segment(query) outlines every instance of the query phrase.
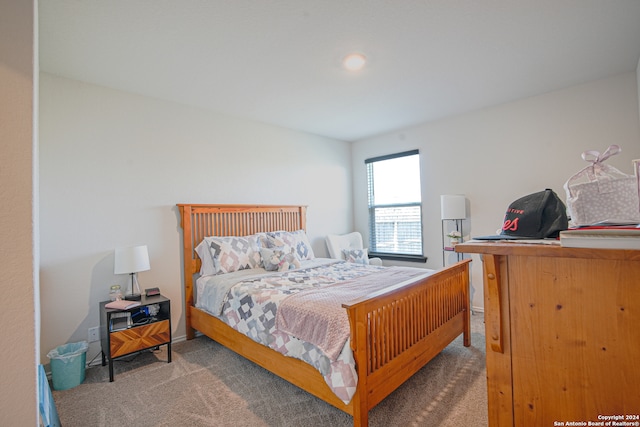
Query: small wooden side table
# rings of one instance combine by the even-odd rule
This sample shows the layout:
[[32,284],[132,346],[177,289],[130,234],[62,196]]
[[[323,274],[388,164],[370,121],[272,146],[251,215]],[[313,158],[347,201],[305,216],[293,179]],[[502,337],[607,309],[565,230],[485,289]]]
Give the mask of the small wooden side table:
[[[147,297],[143,295],[139,306],[126,310],[109,309],[104,306],[110,301],[100,302],[100,324],[102,355],[102,367],[109,363],[109,374],[110,382],[114,381],[113,364],[114,359],[166,344],[168,352],[167,362],[171,364],[171,321],[170,300],[162,295]],[[119,319],[122,323],[118,324]]]

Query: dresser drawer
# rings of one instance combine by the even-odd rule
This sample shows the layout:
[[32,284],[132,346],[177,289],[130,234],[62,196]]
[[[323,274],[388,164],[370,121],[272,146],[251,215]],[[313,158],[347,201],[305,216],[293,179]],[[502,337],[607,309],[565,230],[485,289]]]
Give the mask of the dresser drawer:
[[110,334],[110,356],[113,358],[160,345],[167,344],[170,340],[170,320],[164,320],[146,325],[135,327],[120,331],[114,332]]

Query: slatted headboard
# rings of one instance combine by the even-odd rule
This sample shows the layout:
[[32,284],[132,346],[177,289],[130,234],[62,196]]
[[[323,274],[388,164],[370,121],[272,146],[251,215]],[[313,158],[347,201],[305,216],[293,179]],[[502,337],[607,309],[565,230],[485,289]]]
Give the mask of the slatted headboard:
[[201,262],[195,251],[195,247],[207,236],[244,236],[262,232],[283,230],[287,231],[306,230],[306,206],[278,205],[243,205],[199,204],[178,204],[183,232],[183,247],[185,300],[187,307],[193,305],[193,276],[200,271]]

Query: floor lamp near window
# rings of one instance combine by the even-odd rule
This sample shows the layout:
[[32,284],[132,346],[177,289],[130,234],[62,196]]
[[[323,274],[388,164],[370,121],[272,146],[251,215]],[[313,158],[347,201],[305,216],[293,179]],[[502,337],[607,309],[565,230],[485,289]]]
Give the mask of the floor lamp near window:
[[[443,265],[445,265],[445,255],[446,251],[452,251],[455,244],[463,241],[464,233],[462,227],[463,221],[466,217],[466,199],[464,195],[441,195],[441,210],[442,228],[443,250]],[[448,221],[454,221],[454,230],[449,230]],[[445,234],[450,240],[450,244],[448,247],[445,243]],[[458,252],[457,257],[458,261],[462,259],[463,254],[459,253]]]

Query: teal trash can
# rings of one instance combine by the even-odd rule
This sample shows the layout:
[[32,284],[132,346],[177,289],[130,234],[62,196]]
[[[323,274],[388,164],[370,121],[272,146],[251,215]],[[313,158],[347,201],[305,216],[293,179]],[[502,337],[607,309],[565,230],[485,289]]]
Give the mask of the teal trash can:
[[86,353],[88,349],[88,343],[85,341],[75,343],[71,343],[59,346],[49,352],[47,356],[50,360],[52,382],[54,390],[66,390],[74,387],[80,384],[84,381],[85,377]]

